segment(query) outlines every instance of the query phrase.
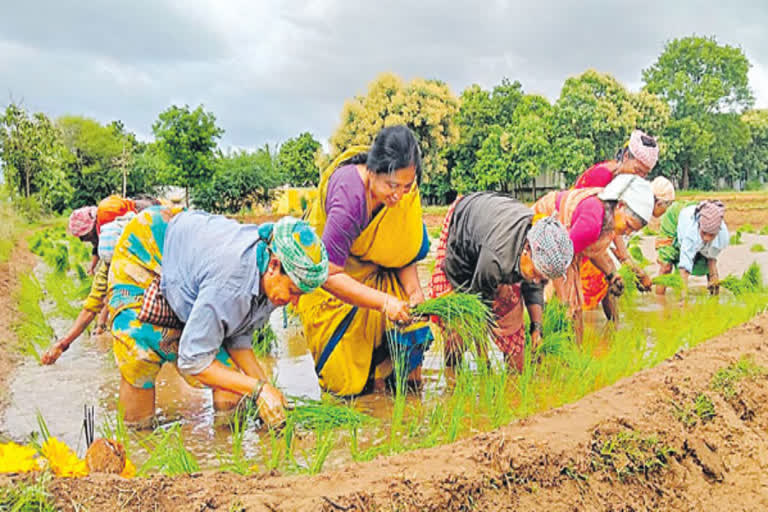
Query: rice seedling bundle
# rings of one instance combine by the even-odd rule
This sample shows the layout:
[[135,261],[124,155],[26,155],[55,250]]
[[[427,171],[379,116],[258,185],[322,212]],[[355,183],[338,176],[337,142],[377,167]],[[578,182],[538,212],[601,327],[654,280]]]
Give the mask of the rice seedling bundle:
[[342,428],[357,428],[367,423],[374,422],[374,418],[357,410],[352,406],[328,397],[324,400],[319,401],[300,398],[293,399],[296,405],[293,409],[287,410],[287,422],[293,426],[299,426],[305,429],[315,431],[325,431]]
[[660,275],[652,279],[652,284],[657,285],[663,286],[677,290],[681,290],[683,287],[683,282],[681,277],[678,272],[671,272],[673,273]]
[[634,246],[629,248],[629,253],[632,259],[641,267],[647,266],[650,262],[645,258],[643,253],[639,246]]
[[628,265],[624,264],[619,268],[617,272],[622,278],[624,282],[624,290],[623,297],[630,299],[634,297],[638,294],[638,285],[639,281],[633,269]]
[[738,231],[730,237],[730,245],[740,245],[743,243],[741,238],[742,236],[742,231]]
[[765,252],[765,247],[761,244],[757,243],[759,244],[755,244],[750,247],[750,252],[756,253],[761,252]]
[[734,294],[738,296],[744,293],[753,293],[763,291],[765,287],[760,266],[754,261],[744,273],[741,278],[730,275],[720,281],[720,285]]
[[471,294],[456,292],[451,292],[440,297],[429,299],[413,308],[412,313],[417,316],[436,316],[440,318],[444,330],[457,336],[467,343],[474,343],[477,348],[484,347],[489,341],[489,334],[493,319],[491,310],[487,304],[478,296]]

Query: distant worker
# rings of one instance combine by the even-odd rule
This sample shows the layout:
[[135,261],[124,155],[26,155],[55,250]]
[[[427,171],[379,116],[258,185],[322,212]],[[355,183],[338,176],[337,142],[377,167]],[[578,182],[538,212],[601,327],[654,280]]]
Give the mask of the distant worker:
[[[662,218],[660,235],[657,239],[656,245],[661,275],[672,273],[674,267],[678,268],[683,281],[685,293],[689,276],[708,276],[708,291],[713,295],[719,294],[719,278],[717,268],[717,259],[720,254],[729,244],[730,236],[724,220],[725,206],[720,200],[706,200],[697,204],[675,203],[670,207]],[[656,293],[662,295],[666,292],[666,287],[657,284]]]

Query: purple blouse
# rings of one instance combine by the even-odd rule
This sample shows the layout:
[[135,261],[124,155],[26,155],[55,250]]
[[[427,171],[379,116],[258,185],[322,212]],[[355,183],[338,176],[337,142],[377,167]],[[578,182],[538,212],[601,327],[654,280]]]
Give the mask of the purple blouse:
[[340,267],[344,266],[349,255],[351,246],[368,224],[365,187],[355,165],[346,165],[336,170],[330,178],[328,185],[325,204],[326,214],[326,222],[322,238],[327,250],[330,262]]

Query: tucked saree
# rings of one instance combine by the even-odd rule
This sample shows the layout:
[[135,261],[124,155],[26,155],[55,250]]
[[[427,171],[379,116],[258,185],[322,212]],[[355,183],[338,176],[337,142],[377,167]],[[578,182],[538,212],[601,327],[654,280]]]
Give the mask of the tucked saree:
[[[321,386],[325,389],[341,396],[357,395],[363,391],[370,377],[384,378],[392,374],[392,364],[389,357],[374,357],[386,351],[386,335],[399,335],[382,312],[351,306],[321,288],[300,298],[296,311],[300,318]],[[344,267],[346,273],[362,284],[405,300],[406,296],[395,272],[415,262],[424,252],[426,234],[422,219],[422,212],[418,187],[414,184],[413,188],[393,207],[384,206],[372,219],[353,243]],[[353,147],[337,157],[321,176],[318,196],[309,209],[307,219],[319,235],[323,233],[327,217],[325,205],[330,178],[341,163],[362,152],[367,151],[366,147]],[[427,324],[407,330],[406,335],[413,337],[412,342],[418,343],[432,338]]]

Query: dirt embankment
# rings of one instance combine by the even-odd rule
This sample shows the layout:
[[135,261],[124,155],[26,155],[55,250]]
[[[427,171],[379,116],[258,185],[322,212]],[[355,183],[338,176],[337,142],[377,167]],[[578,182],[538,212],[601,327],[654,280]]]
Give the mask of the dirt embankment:
[[34,255],[29,252],[24,237],[20,237],[7,262],[0,263],[0,408],[5,402],[6,398],[5,393],[7,380],[20,357],[17,347],[19,342],[13,329],[13,325],[18,313],[14,296],[19,284],[19,279],[22,274],[29,271],[33,267],[35,260]]
[[248,477],[217,473],[129,480],[94,476],[79,480],[57,479],[50,488],[63,510],[222,510],[275,511],[312,510],[340,511],[365,510],[420,510],[443,511],[486,510],[756,510],[768,507],[768,377],[761,375],[738,381],[727,394],[710,388],[715,373],[749,355],[757,365],[768,367],[768,313],[754,320],[650,370],[646,370],[574,403],[454,444],[395,456],[311,477],[282,477],[277,475]]

